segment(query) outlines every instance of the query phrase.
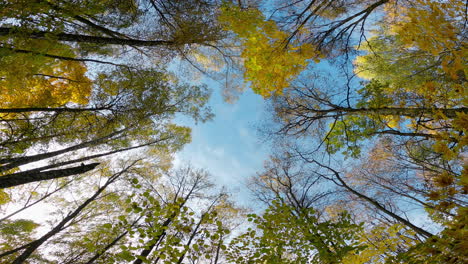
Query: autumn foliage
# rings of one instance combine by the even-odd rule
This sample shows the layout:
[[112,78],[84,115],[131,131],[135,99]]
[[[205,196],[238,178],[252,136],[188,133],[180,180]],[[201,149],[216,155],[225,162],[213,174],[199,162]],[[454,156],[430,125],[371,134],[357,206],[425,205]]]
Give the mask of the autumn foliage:
[[[467,2],[459,0],[312,0],[296,1],[146,0],[132,1],[91,0],[85,1],[58,0],[8,1],[0,2],[0,263],[178,263],[270,263],[274,264],[307,263],[327,264],[392,263],[462,264],[468,262],[468,196]],[[271,118],[258,125],[263,142],[271,142],[272,154],[257,174],[244,176],[251,195],[247,209],[236,203],[237,197],[216,185],[218,176],[182,163],[174,155],[191,141],[191,128],[183,124],[211,121],[213,114],[210,105],[211,86],[222,82],[226,95],[241,82],[266,101]],[[46,213],[42,220],[29,219],[33,208]]]

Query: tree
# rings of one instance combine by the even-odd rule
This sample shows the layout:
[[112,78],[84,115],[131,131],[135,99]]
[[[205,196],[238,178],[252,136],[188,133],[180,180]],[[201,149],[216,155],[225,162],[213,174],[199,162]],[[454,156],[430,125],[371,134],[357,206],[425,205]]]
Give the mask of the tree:
[[12,259],[12,263],[23,263],[27,259],[42,245],[48,240],[52,237],[60,232],[64,229],[68,227],[67,225],[76,217],[91,203],[96,200],[99,195],[111,184],[118,179],[118,177],[127,172],[136,162],[134,162],[119,172],[111,175],[103,185],[99,187],[95,193],[81,204],[74,210],[72,211],[58,223],[49,231],[43,235],[39,238],[28,243],[11,250],[2,253],[0,256],[3,257],[17,253],[19,254]]
[[[343,262],[385,261],[399,263],[463,263],[466,256],[459,251],[462,243],[458,234],[452,237],[446,234],[463,233],[460,224],[466,213],[462,208],[466,205],[465,162],[463,157],[466,153],[466,101],[463,95],[466,72],[462,58],[466,51],[465,24],[465,4],[458,1],[427,1],[411,2],[401,1],[349,1],[299,1],[274,7],[268,20],[255,8],[244,5],[225,11],[240,13],[236,18],[226,19],[229,29],[237,35],[244,52],[245,66],[244,78],[251,82],[255,91],[271,99],[276,125],[272,133],[284,140],[292,142],[282,162],[275,156],[269,166],[254,179],[256,195],[263,201],[270,201],[276,196],[282,197],[287,205],[296,208],[307,204],[307,191],[321,186],[310,184],[315,179],[325,179],[346,191],[350,201],[345,205],[356,210],[365,211],[369,222],[357,236],[367,248],[359,252],[347,254]],[[339,61],[348,60],[350,42],[358,44],[353,77],[345,65],[342,69],[347,79],[335,78],[335,82],[325,77],[317,70],[311,74],[301,73],[304,69],[315,70],[303,63],[315,56],[325,58],[335,57]],[[291,258],[300,263],[294,254],[283,254],[282,239],[262,240],[249,230],[244,236],[245,244],[239,245],[239,252],[245,249],[245,262],[260,258]],[[298,60],[292,55],[289,67],[298,70],[285,76],[271,74],[278,57],[306,44],[311,46],[311,55],[302,57]],[[407,207],[425,209],[435,227],[439,223],[442,231],[438,234],[414,223],[412,218],[405,215]],[[365,31],[366,19],[380,7],[384,7],[384,11],[375,15],[377,23],[372,31]],[[267,255],[247,249],[275,244]],[[291,157],[302,161],[297,172],[287,162]],[[245,25],[235,22],[243,16],[249,18]],[[345,206],[328,203],[328,210]],[[261,36],[260,45],[255,45],[257,35]],[[268,52],[262,53],[261,46],[269,48]],[[278,82],[274,78],[282,79],[281,85],[274,87]],[[294,12],[303,4],[303,12]],[[335,7],[334,12],[326,12],[329,7]],[[356,29],[361,31],[359,35],[351,33]],[[270,2],[263,10],[272,8]],[[262,59],[262,64],[257,64],[258,57]],[[319,160],[319,154],[328,158]],[[363,78],[359,82],[352,77]],[[361,161],[352,160],[363,156]],[[274,224],[265,231],[275,228]],[[410,202],[416,205],[404,205]]]
[[[0,36],[21,37],[27,39],[44,39],[48,37],[57,41],[75,42],[87,49],[86,45],[91,44],[92,49],[101,50],[94,44],[105,45],[122,45],[138,47],[145,47],[172,46],[197,43],[201,44],[219,39],[219,35],[215,23],[201,23],[200,18],[205,22],[210,22],[211,14],[209,8],[217,2],[205,1],[194,1],[188,0],[167,4],[156,1],[145,1],[140,3],[133,1],[128,1],[116,4],[109,1],[94,1],[83,3],[76,3],[72,1],[37,1],[31,5],[25,5],[25,3],[12,1],[6,3],[0,18],[4,20],[10,19],[8,26],[1,27]],[[129,31],[130,27],[141,26],[139,19],[146,18],[151,24],[144,28],[147,32]],[[150,17],[144,11],[154,13]],[[21,46],[14,46],[15,49],[21,49]],[[159,39],[155,36],[163,38]]]
[[[68,203],[56,197],[63,191],[91,187],[86,181],[99,181],[101,175],[95,169],[104,174],[114,166],[111,161],[108,166],[106,159],[111,155],[141,148],[154,153],[174,153],[190,140],[190,129],[172,123],[175,114],[184,113],[197,121],[206,121],[212,116],[206,104],[209,96],[207,87],[179,83],[175,75],[162,70],[178,53],[182,56],[196,46],[216,47],[216,42],[224,37],[216,22],[216,1],[179,1],[168,3],[161,1],[126,2],[102,1],[77,2],[71,1],[46,1],[38,0],[31,3],[10,1],[1,4],[0,21],[0,64],[5,66],[0,72],[0,88],[2,100],[0,107],[0,184],[2,188],[49,180],[49,184],[63,182],[63,177],[75,176],[66,180],[74,183],[50,195],[43,193],[44,199],[52,198],[59,214],[76,203]],[[58,242],[69,246],[70,251],[60,257],[71,264],[77,261],[91,262],[112,259],[116,261],[128,259],[129,254],[136,263],[146,259],[168,256],[180,262],[187,258],[196,259],[192,246],[202,247],[213,231],[218,236],[212,238],[218,249],[215,257],[220,255],[220,238],[226,231],[216,220],[215,203],[200,214],[193,215],[185,204],[193,192],[185,195],[186,181],[182,181],[173,201],[163,201],[153,197],[154,207],[148,208],[131,207],[123,202],[119,208],[130,209],[112,221],[120,225],[96,225],[95,230],[91,224],[101,221],[107,210],[115,217],[117,212],[111,210],[113,202],[121,202],[111,190],[127,192],[124,197],[132,199],[131,193],[138,193],[138,202],[148,202],[147,197],[137,191],[142,186],[135,185],[130,188],[108,188],[113,180],[112,176],[105,185],[97,184],[97,192],[88,199],[80,190],[75,194],[83,200],[80,206],[55,223],[51,230],[42,236],[5,251],[1,255],[16,263],[30,260],[44,245]],[[148,241],[142,241],[138,248],[132,248],[131,240],[136,232],[143,232],[142,226],[147,231],[155,232]],[[156,246],[178,249],[161,254],[148,248]],[[62,234],[84,233],[90,230],[88,240]],[[12,188],[1,192],[7,202],[16,190]],[[130,251],[118,250],[113,246],[129,245]],[[161,218],[154,215],[162,203]],[[152,59],[147,63],[141,63],[141,56]],[[192,188],[199,188],[197,181]],[[155,227],[160,221],[160,230]],[[90,241],[97,242],[95,248]]]
[[376,225],[356,235],[359,239],[358,243],[362,243],[364,248],[363,250],[356,253],[352,253],[345,256],[342,263],[385,263],[389,260],[393,261],[400,252],[404,251],[419,242],[417,239],[414,239],[414,234],[410,231],[404,229],[402,225],[396,224],[388,226],[385,224]]
[[[439,200],[437,207],[443,210],[452,210],[457,204],[447,201],[460,194],[466,194],[466,186],[461,180],[463,176],[463,162],[460,154],[466,151],[466,101],[463,95],[466,82],[466,73],[462,54],[467,53],[463,34],[465,21],[458,19],[464,15],[465,6],[457,1],[440,2],[434,1],[418,1],[414,6],[402,10],[401,16],[387,18],[392,22],[385,26],[381,25],[378,35],[369,40],[369,44],[362,46],[369,54],[358,57],[355,62],[358,76],[383,84],[383,88],[377,92],[367,89],[372,86],[366,86],[363,90],[370,105],[384,100],[388,103],[414,107],[424,107],[432,109],[433,113],[416,118],[398,120],[397,124],[411,122],[411,128],[419,133],[430,134],[430,141],[426,144],[420,144],[420,150],[413,146],[409,156],[415,158],[416,163],[432,170],[430,181],[434,183],[432,190],[428,197],[432,200]],[[431,166],[423,161],[432,157],[438,157]],[[457,113],[448,114],[445,110],[458,108]]]
[[[467,170],[465,163],[468,115],[464,90],[466,82],[466,5],[460,1],[331,0],[267,1],[252,4],[248,1],[188,0],[69,1],[37,0],[31,2],[6,0],[0,6],[0,89],[0,189],[0,234],[0,257],[8,263],[221,263],[465,263]],[[190,140],[190,129],[176,124],[174,120],[180,113],[197,121],[208,121],[212,115],[207,105],[209,90],[203,85],[195,85],[191,76],[161,70],[174,65],[189,65],[202,73],[243,74],[244,82],[270,102],[274,121],[268,135],[281,142],[262,170],[249,182],[254,194],[267,208],[264,212],[246,215],[251,226],[238,230],[240,210],[223,191],[214,190],[207,173],[189,168],[170,170],[170,156]],[[46,223],[32,221],[21,215],[42,202],[54,207]]]
[[[10,220],[2,221],[0,229],[1,237],[1,252],[6,251],[14,249],[26,243],[30,243],[33,239],[31,237],[35,230],[39,225],[33,221],[25,219],[19,219],[15,220]],[[32,259],[41,260],[41,257],[36,254],[31,256]]]
[[[0,13],[0,50],[2,54],[0,78],[1,101],[0,110],[0,150],[2,154],[0,171],[3,171],[4,188],[33,181],[62,177],[83,173],[94,168],[96,164],[75,165],[89,160],[132,149],[152,145],[176,149],[188,139],[186,129],[169,124],[166,118],[178,112],[188,113],[198,120],[206,120],[211,115],[202,110],[208,96],[206,88],[179,84],[175,77],[150,64],[133,63],[119,64],[116,59],[131,48],[137,52],[131,52],[127,57],[149,53],[156,57],[155,61],[167,62],[170,54],[187,52],[190,44],[211,45],[222,37],[214,17],[212,6],[217,2],[205,1],[180,1],[168,5],[159,1],[112,3],[108,1],[93,1],[84,3],[45,1],[40,0],[33,3],[6,1]],[[58,159],[66,153],[88,150],[105,145],[109,146],[108,151],[60,162],[29,171],[15,172],[19,166],[54,158]],[[49,152],[45,149],[52,144],[69,145],[61,150]],[[26,152],[36,151],[40,146],[43,153],[35,155],[25,155]],[[140,23],[141,18],[151,21],[151,25]],[[149,20],[145,9],[155,13]],[[71,168],[59,168],[59,167],[76,164]],[[92,66],[92,72],[86,72]],[[32,176],[26,180],[26,174]]]
[[417,244],[402,254],[396,257],[396,263],[463,263],[467,261],[468,257],[464,248],[466,229],[463,224],[466,223],[466,214],[467,216],[466,208],[460,207],[456,215],[452,220],[438,236],[419,244]]
[[231,241],[228,256],[230,260],[236,263],[338,263],[349,253],[363,249],[355,241],[353,234],[360,229],[360,225],[354,224],[347,213],[342,213],[335,219],[327,221],[320,221],[312,208],[304,208],[296,211],[296,208],[287,205],[279,199],[274,200],[262,216],[252,214],[248,215],[250,221],[254,223],[255,228],[251,228]]
[[[87,69],[83,62],[63,60],[58,60],[49,57],[15,52],[2,46],[0,49],[2,56],[0,60],[1,69],[0,76],[2,77],[0,82],[1,100],[0,108],[3,109],[31,107],[54,107],[61,106],[67,103],[86,104],[91,94],[92,86],[91,80],[86,75]],[[58,56],[70,56],[73,51],[71,47],[66,45],[61,44],[51,47],[47,41],[41,41],[36,40],[23,43],[24,48],[45,49]],[[13,112],[8,115],[2,115],[2,119],[12,119],[16,116]]]
[[[385,159],[372,163],[366,163],[367,159],[363,158],[363,163],[354,167],[346,173],[341,173],[311,158],[311,154],[295,152],[287,152],[282,155],[278,154],[266,165],[264,170],[252,179],[253,184],[251,188],[258,199],[270,205],[275,197],[281,197],[281,203],[290,208],[293,215],[306,210],[312,210],[318,222],[337,221],[342,213],[350,214],[353,223],[362,222],[362,229],[351,231],[353,237],[360,246],[359,250],[351,251],[341,257],[339,263],[361,263],[372,260],[383,260],[397,256],[419,243],[421,238],[433,236],[425,229],[413,224],[414,217],[408,219],[406,213],[416,208],[425,209],[429,202],[414,189],[419,186],[411,178],[402,183],[391,177],[398,177],[405,178],[405,172],[395,171],[390,175],[388,171],[378,178],[378,169],[396,170],[384,163]],[[405,199],[412,198],[423,203],[419,206],[409,206]],[[267,229],[274,229],[273,234],[282,232],[281,226],[275,222]],[[383,180],[384,175],[400,185],[392,186]],[[296,235],[284,239],[286,245],[295,239]],[[294,221],[289,219],[284,221],[297,229],[296,223],[290,224]],[[282,239],[275,240],[272,236],[271,243],[281,243]],[[291,150],[291,145],[287,145],[283,151]],[[401,185],[409,189],[408,193],[401,189]],[[299,260],[287,260],[286,263],[299,262]],[[379,158],[379,153],[373,153],[373,158]],[[265,258],[271,257],[275,254],[270,252]],[[317,259],[325,261],[326,257],[321,256]],[[240,255],[248,253],[233,253],[234,256]],[[277,221],[278,216],[276,214],[272,221]],[[260,246],[270,243],[259,243]],[[381,191],[383,185],[385,192]],[[328,172],[334,173],[329,176]]]
[[266,21],[264,16],[258,9],[250,9],[244,10],[232,4],[225,4],[219,19],[225,25],[225,29],[233,31],[238,39],[243,50],[241,56],[245,59],[244,64],[245,69],[244,76],[244,80],[251,83],[251,88],[257,93],[265,97],[279,93],[288,86],[292,78],[296,77],[307,65],[306,59],[311,59],[316,55],[312,46],[308,44],[291,44],[288,48],[282,49],[283,40],[289,35],[285,32],[280,30],[274,21]]
[[[54,205],[58,219],[51,219],[55,231],[58,224],[67,223],[57,232],[43,241],[43,246],[51,249],[50,253],[43,257],[44,261],[67,263],[144,263],[150,261],[162,263],[184,263],[189,260],[193,262],[220,259],[225,248],[223,238],[230,232],[223,223],[231,218],[226,212],[234,208],[225,194],[212,190],[212,185],[208,180],[207,172],[189,167],[167,170],[156,157],[151,161],[140,161],[125,173],[121,175],[119,180],[102,191],[100,195],[90,202],[88,192],[81,188],[99,188],[99,182],[106,179],[97,180],[98,176],[92,177],[81,177],[81,183],[68,186],[65,192],[72,193],[74,197],[58,196],[50,202]],[[87,204],[80,209],[79,214],[68,214],[69,209],[74,211],[77,203]],[[30,245],[22,245],[17,251]]]
[[340,198],[339,192],[332,186],[327,185],[327,179],[323,178],[318,175],[307,173],[303,163],[300,159],[295,158],[284,152],[286,148],[271,156],[269,161],[265,162],[263,170],[249,179],[249,188],[258,200],[268,206],[274,201],[280,198],[284,204],[290,206],[295,212],[312,208],[317,216],[323,216],[325,212],[325,205]]
[[[286,95],[274,98],[273,106],[281,126],[277,133],[297,135],[318,129],[322,130],[321,139],[327,146],[329,152],[333,153],[344,147],[349,156],[357,156],[360,151],[360,145],[365,139],[381,135],[392,135],[404,137],[418,137],[429,140],[440,138],[429,130],[421,130],[418,126],[412,127],[404,127],[399,125],[405,122],[426,123],[440,115],[444,115],[447,120],[456,120],[467,113],[466,107],[457,107],[449,108],[443,107],[403,106],[388,96],[383,94],[387,86],[373,80],[357,93],[357,98],[352,98],[356,103],[352,104],[350,97],[344,100],[328,91],[320,82],[316,84],[300,83],[296,86],[291,87]],[[441,120],[441,126],[437,126],[438,130],[445,129],[451,132],[446,141],[458,143],[461,137],[456,135],[460,128],[452,127]]]
[[[185,113],[198,120],[207,120],[211,115],[204,106],[209,94],[205,87],[171,84],[164,73],[156,71],[123,72],[115,71],[112,75],[101,74],[98,79],[95,98],[89,106],[83,108],[73,107],[49,108],[45,109],[37,108],[21,109],[26,113],[32,113],[39,118],[39,121],[26,121],[34,127],[33,132],[41,135],[23,138],[30,130],[23,131],[16,129],[7,131],[4,136],[4,146],[10,146],[15,150],[18,145],[26,147],[55,142],[63,144],[70,142],[72,146],[65,147],[60,150],[28,156],[14,156],[1,159],[2,166],[0,170],[7,171],[26,164],[58,157],[77,151],[86,149],[90,150],[100,146],[109,146],[107,151],[61,161],[56,160],[54,164],[35,169],[38,173],[34,180],[25,180],[21,182],[27,182],[50,178],[62,177],[84,172],[96,165],[76,166],[76,170],[69,169],[41,172],[44,170],[74,164],[128,150],[152,145],[164,148],[173,152],[188,140],[188,129],[174,125],[167,122],[178,112]],[[32,170],[25,172],[12,173],[3,175],[4,187],[16,185],[8,179],[18,180],[32,174]],[[10,128],[25,121],[10,120]],[[43,121],[48,125],[41,130]],[[12,139],[18,134],[19,138]]]
[[[286,4],[267,1],[257,6],[242,4],[241,0],[234,4],[224,4],[219,19],[225,30],[233,32],[236,44],[240,45],[244,69],[244,80],[250,83],[253,91],[267,98],[273,95],[281,95],[286,88],[308,67],[311,61],[318,63],[322,59],[339,55],[348,52],[352,43],[353,32],[358,29],[360,36],[358,44],[365,38],[365,25],[369,16],[377,11],[380,7],[388,5],[393,1],[384,0],[380,1],[312,1],[298,1]],[[270,16],[266,18],[261,9]]]
[[[324,83],[314,84],[301,80],[284,96],[275,98],[274,108],[282,125],[278,133],[297,135],[320,131],[321,143],[325,145],[329,153],[334,153],[342,149],[344,155],[356,157],[360,154],[362,147],[379,137],[388,136],[403,138],[407,148],[406,157],[412,158],[414,163],[432,171],[431,181],[437,182],[432,188],[431,199],[441,199],[438,207],[444,212],[458,205],[446,202],[452,197],[465,192],[462,181],[463,165],[460,154],[465,150],[465,117],[467,110],[463,103],[460,86],[466,81],[459,65],[454,61],[444,66],[442,62],[458,55],[447,55],[447,51],[439,51],[434,47],[439,58],[435,57],[426,46],[420,47],[420,42],[408,49],[404,34],[408,34],[410,28],[403,33],[397,29],[406,22],[399,22],[391,32],[392,25],[382,27],[376,36],[370,39],[363,49],[369,54],[355,58],[356,75],[368,79],[361,89],[354,90],[348,85],[339,96],[330,89],[324,87]],[[439,40],[446,45],[463,50],[458,37],[462,26],[457,22],[446,40]],[[440,11],[435,3],[431,8],[432,15]],[[448,17],[453,16],[457,12],[448,10]],[[431,158],[431,165],[424,161]],[[455,4],[454,10],[461,9]],[[424,9],[423,4],[417,8]],[[449,72],[459,72],[454,75]]]

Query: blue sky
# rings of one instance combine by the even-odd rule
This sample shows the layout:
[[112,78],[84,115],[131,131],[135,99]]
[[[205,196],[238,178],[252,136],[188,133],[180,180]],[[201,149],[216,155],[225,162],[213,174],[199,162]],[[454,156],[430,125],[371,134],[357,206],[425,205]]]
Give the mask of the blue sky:
[[[212,174],[214,183],[220,186],[225,186],[230,191],[237,202],[244,206],[252,205],[253,200],[246,186],[246,179],[262,170],[264,161],[268,159],[271,151],[270,142],[261,137],[258,132],[258,127],[264,125],[266,121],[271,120],[271,113],[267,113],[266,107],[267,103],[261,96],[254,93],[248,86],[238,100],[232,103],[225,102],[222,96],[223,85],[203,76],[192,84],[207,84],[212,91],[212,95],[210,99],[209,104],[215,116],[210,122],[195,124],[182,117],[177,118],[176,122],[192,127],[192,142],[186,145],[182,151],[176,154],[174,163],[176,167],[189,163],[195,168],[205,169]],[[318,64],[312,63],[311,69],[334,75],[335,81],[340,78],[333,67],[328,62],[324,61]],[[193,80],[187,80],[185,76],[181,76],[182,80],[193,82]],[[172,69],[177,72],[177,65],[175,64]]]
[[193,167],[205,169],[212,174],[214,183],[220,186],[225,186],[241,204],[246,205],[250,199],[248,191],[245,186],[245,180],[261,169],[268,156],[268,147],[258,135],[257,128],[268,116],[265,110],[265,100],[260,96],[255,94],[248,88],[237,101],[231,104],[224,101],[221,95],[222,87],[214,82],[206,81],[213,92],[209,103],[215,116],[212,120],[205,123],[191,124],[192,132],[192,142],[184,147],[182,151],[176,154],[175,166],[190,163]]

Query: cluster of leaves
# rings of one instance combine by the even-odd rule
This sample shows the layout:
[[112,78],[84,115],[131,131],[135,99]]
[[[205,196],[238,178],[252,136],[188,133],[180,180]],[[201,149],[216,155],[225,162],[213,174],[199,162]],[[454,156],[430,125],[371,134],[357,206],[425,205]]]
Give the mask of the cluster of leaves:
[[237,6],[227,3],[222,7],[219,21],[224,25],[224,29],[231,31],[236,35],[242,50],[241,56],[244,60],[244,80],[249,82],[253,91],[267,98],[273,95],[281,94],[285,88],[289,86],[292,80],[296,78],[306,67],[309,63],[308,61],[313,59],[318,62],[320,53],[317,52],[313,45],[306,43],[299,43],[297,42],[287,43],[288,32],[282,31],[274,21],[266,21],[264,15],[258,10],[253,8],[244,10]]
[[237,237],[230,242],[228,258],[235,263],[340,263],[346,255],[352,252],[358,252],[366,247],[356,243],[354,233],[358,232],[363,227],[352,222],[349,215],[344,212],[332,220],[320,221],[315,211],[311,208],[303,209],[299,211],[280,200],[274,200],[262,216],[251,214],[247,215],[249,221],[255,224],[255,229],[249,227],[247,232]]
[[[61,106],[67,103],[86,104],[91,94],[91,81],[86,75],[87,70],[85,66],[82,62],[74,61],[63,61],[43,56],[32,56],[29,54],[19,54],[12,50],[5,48],[0,48],[1,56],[0,64],[1,70],[0,74],[2,77],[0,84],[1,98],[1,108],[49,107],[54,107]],[[69,46],[65,45],[54,45],[50,41],[34,40],[29,40],[28,43],[22,43],[18,45],[38,53],[50,52],[59,56],[71,56],[72,52]]]

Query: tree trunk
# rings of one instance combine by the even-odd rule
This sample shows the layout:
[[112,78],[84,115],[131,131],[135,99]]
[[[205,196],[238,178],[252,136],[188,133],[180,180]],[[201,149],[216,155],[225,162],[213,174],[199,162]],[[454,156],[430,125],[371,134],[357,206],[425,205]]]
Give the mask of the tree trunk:
[[331,108],[327,109],[316,109],[301,105],[292,109],[286,109],[285,113],[286,112],[290,111],[294,114],[299,115],[296,113],[305,114],[310,113],[316,115],[312,117],[315,119],[331,117],[349,115],[362,115],[373,114],[387,116],[401,116],[415,118],[421,117],[425,115],[435,115],[438,111],[449,118],[453,118],[457,117],[457,113],[468,113],[468,108],[464,107],[456,108],[410,108],[412,107],[404,108],[392,107],[370,108],[358,108],[335,106]]
[[13,168],[33,162],[39,161],[69,152],[74,151],[99,144],[100,144],[121,133],[127,129],[123,129],[118,131],[117,131],[100,138],[81,143],[70,147],[55,151],[47,153],[33,155],[24,157],[12,158],[0,159],[0,164],[6,164],[0,167],[0,172],[6,171]]
[[110,107],[106,107],[86,108],[68,108],[64,107],[60,108],[36,107],[31,107],[29,108],[0,108],[0,113],[14,113],[35,112],[52,112],[56,113],[67,112],[87,112],[96,111],[107,110],[111,110]]
[[115,150],[107,152],[84,157],[71,160],[69,160],[48,165],[30,170],[28,171],[35,171],[33,170],[40,171],[47,170],[55,168],[73,164],[87,161],[93,159],[95,159],[103,157],[122,152],[128,151],[134,149],[140,148],[158,143],[163,141],[169,139],[169,137],[165,138],[164,138],[143,144],[131,147],[120,149]]
[[134,264],[141,264],[143,263],[143,259],[146,259],[152,251],[156,245],[159,240],[166,234],[165,228],[169,226],[169,225],[173,220],[173,218],[177,215],[173,214],[167,219],[165,221],[162,226],[161,226],[164,231],[162,232],[154,239],[153,240],[148,247],[141,251],[140,255],[138,257],[133,263]]
[[75,175],[84,173],[94,169],[100,163],[92,163],[87,165],[83,165],[75,167],[63,169],[46,171],[43,172],[35,170],[16,173],[0,177],[0,189],[5,188],[11,187],[33,182],[54,179]]
[[0,47],[0,49],[6,49],[16,53],[20,53],[38,55],[50,58],[68,61],[85,62],[92,62],[96,63],[105,64],[121,67],[130,68],[130,66],[116,63],[112,63],[112,62],[86,58],[77,58],[62,56],[55,55],[44,53],[28,50],[18,49],[11,47],[6,47],[2,46],[4,47]]
[[24,250],[22,254],[15,259],[11,264],[17,264],[24,263],[25,260],[30,257],[31,254],[45,242],[50,238],[60,232],[64,228],[66,224],[72,220],[85,208],[92,202],[112,183],[121,175],[126,172],[129,168],[135,164],[135,162],[120,172],[114,175],[108,179],[106,183],[95,192],[94,195],[89,198],[76,209],[70,213],[59,223],[50,231],[44,235],[40,238],[30,243],[28,247]]
[[346,189],[358,197],[372,204],[379,210],[391,217],[399,222],[415,231],[418,234],[426,238],[432,237],[434,235],[429,232],[423,229],[412,224],[412,223],[396,214],[388,210],[383,206],[375,200],[355,190],[348,185],[341,177],[339,173],[335,170],[331,168],[316,161],[312,161],[321,167],[325,168],[332,172],[344,188]]
[[[203,214],[200,218],[200,219],[197,224],[194,230],[190,236],[188,242],[184,245],[187,247],[189,247],[191,244],[193,240],[197,234],[198,230],[201,225],[203,220],[204,220],[203,218],[205,214]],[[184,259],[186,254],[188,250],[189,249],[185,249],[183,253],[179,258],[177,264],[181,264]]]
[[[458,112],[463,113],[468,113],[468,108],[464,107],[458,108],[452,108],[448,109],[440,108],[400,108],[390,107],[388,108],[384,107],[382,108],[343,108],[343,111],[349,113],[360,113],[367,114],[365,113],[373,114],[395,116],[403,116],[415,118],[420,117],[426,115],[433,115],[440,112],[449,118],[455,118]],[[338,111],[341,109],[337,109]]]
[[[142,250],[139,256],[133,263],[134,264],[142,264],[144,259],[149,256],[149,255],[152,251],[156,245],[159,240],[166,234],[166,229],[162,229],[165,230],[159,234],[156,238],[156,239],[152,241],[148,248]],[[190,197],[196,186],[196,184],[194,184],[189,192],[184,198],[183,202],[180,204],[179,209],[180,209],[185,205],[187,201]],[[170,217],[166,219],[162,226],[163,227],[165,228],[169,226],[177,215],[178,214],[174,213]],[[177,199],[177,196],[174,198]]]
[[[85,35],[65,33],[58,33],[56,34],[52,32],[42,31],[38,31],[26,34],[27,37],[33,39],[46,39],[48,34],[52,35],[55,38],[60,41],[66,41],[80,43],[90,43],[104,45],[113,45],[130,46],[145,47],[168,46],[174,45],[177,43],[173,41],[163,40],[148,40],[132,39],[128,39],[113,37],[106,37]],[[10,28],[0,27],[0,36],[7,36],[16,33],[14,29]]]

